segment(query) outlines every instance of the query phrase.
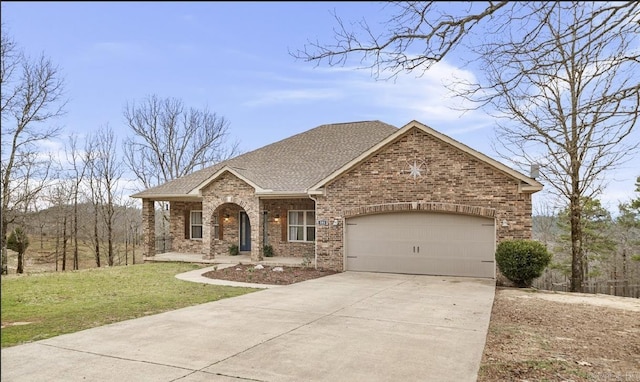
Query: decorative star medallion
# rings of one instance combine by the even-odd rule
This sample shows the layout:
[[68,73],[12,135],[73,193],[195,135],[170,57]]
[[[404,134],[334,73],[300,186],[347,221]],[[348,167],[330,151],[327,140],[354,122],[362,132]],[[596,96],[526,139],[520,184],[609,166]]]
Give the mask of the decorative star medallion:
[[420,164],[419,166],[415,160],[413,164],[410,164],[409,169],[410,176],[412,176],[414,180],[418,177],[422,176],[421,175],[421,171]]
[[425,175],[429,172],[424,161],[418,160],[414,160],[412,161],[407,161],[406,168],[403,172],[408,173],[411,178],[415,181],[419,178]]

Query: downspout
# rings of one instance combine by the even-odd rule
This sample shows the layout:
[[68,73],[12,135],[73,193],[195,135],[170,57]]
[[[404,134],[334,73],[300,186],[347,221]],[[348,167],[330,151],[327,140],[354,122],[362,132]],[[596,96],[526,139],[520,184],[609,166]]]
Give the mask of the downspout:
[[316,213],[316,222],[313,223],[316,224],[316,232],[314,246],[314,269],[317,269],[317,259],[318,255],[317,246],[317,235],[318,237],[317,230],[317,204],[317,200],[313,196],[309,194],[309,198],[314,201],[314,209]]

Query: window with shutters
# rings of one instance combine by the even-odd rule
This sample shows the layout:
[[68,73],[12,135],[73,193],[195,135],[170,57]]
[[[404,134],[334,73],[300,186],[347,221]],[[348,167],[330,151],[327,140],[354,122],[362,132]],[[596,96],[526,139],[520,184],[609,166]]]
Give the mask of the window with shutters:
[[203,237],[202,211],[191,211],[190,216],[190,225],[191,239],[202,239]]
[[293,210],[288,212],[288,240],[291,242],[311,242],[315,241],[315,211],[311,210],[303,210],[297,211]]

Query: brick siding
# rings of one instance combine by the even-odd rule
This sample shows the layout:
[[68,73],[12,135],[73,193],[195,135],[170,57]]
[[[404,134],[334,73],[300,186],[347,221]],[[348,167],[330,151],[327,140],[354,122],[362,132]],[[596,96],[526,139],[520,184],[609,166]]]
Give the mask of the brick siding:
[[[326,194],[317,197],[317,220],[338,221],[339,225],[319,226],[317,230],[318,248],[318,267],[339,270],[344,270],[343,248],[343,235],[344,217],[368,206],[404,203],[410,208],[414,205],[445,206],[440,212],[474,214],[480,216],[495,215],[498,242],[506,239],[531,237],[531,194],[518,192],[519,181],[476,158],[415,128],[414,128],[326,186]],[[420,175],[410,172],[410,165],[419,165]],[[502,227],[502,220],[507,220],[508,227]],[[462,206],[457,210],[451,206]]]

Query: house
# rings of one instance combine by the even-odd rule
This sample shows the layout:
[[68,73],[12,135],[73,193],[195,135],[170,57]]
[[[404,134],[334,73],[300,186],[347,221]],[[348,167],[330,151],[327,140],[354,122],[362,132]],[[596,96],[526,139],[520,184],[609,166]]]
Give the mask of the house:
[[531,195],[544,187],[538,182],[417,121],[412,121],[400,129],[377,120],[324,125],[236,157],[134,195],[143,200],[143,230],[145,237],[145,256],[155,255],[154,201],[169,201],[172,251],[198,253],[209,259],[228,254],[230,244],[238,245],[240,251],[250,252],[252,261],[262,260],[264,245],[271,245],[276,256],[309,258],[316,267],[325,269],[481,277],[495,278],[494,256],[496,243],[508,239],[531,238]]

